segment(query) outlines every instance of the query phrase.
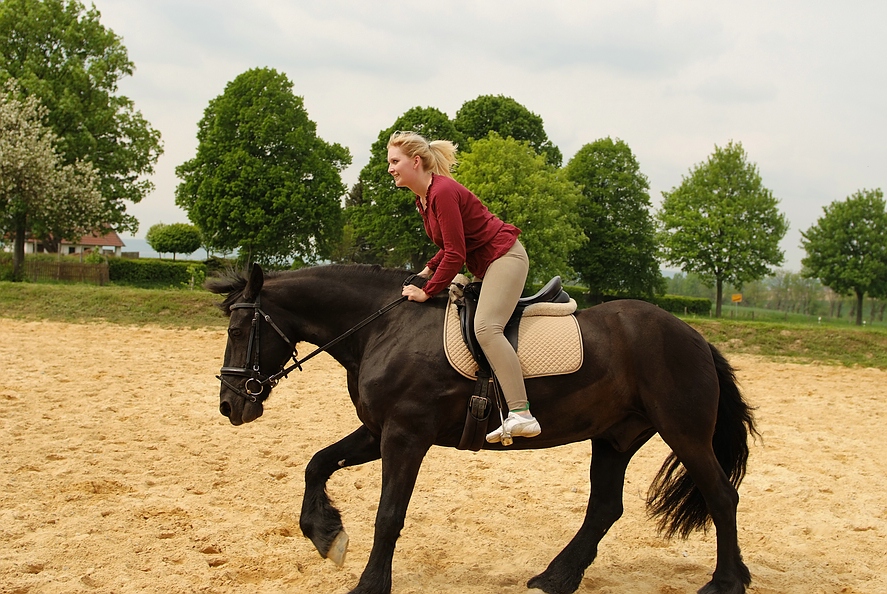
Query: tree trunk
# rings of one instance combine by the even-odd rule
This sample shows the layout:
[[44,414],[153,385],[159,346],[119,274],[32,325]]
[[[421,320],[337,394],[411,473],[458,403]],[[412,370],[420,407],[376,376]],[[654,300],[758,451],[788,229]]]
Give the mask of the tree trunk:
[[719,276],[716,281],[716,310],[715,317],[720,319],[722,311],[723,280]]
[[15,233],[13,255],[13,282],[21,282],[23,279],[24,249],[26,230],[26,221],[23,216],[21,220],[16,221],[15,226]]
[[857,298],[856,309],[856,326],[862,326],[863,310],[863,303],[864,293],[857,290],[856,293]]

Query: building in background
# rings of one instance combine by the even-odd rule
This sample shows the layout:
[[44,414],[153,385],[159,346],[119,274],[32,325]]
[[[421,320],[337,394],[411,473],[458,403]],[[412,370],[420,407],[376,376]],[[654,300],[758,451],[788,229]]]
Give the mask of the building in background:
[[[95,233],[86,235],[75,241],[62,240],[59,251],[64,255],[84,255],[98,250],[103,254],[121,257],[122,249],[126,245],[115,231],[110,231],[102,235]],[[47,253],[42,242],[30,236],[25,243],[25,254]]]

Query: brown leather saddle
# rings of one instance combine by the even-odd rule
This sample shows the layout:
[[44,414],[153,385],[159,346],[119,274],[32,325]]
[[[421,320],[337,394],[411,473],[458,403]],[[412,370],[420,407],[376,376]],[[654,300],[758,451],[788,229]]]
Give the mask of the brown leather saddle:
[[[489,418],[495,404],[499,407],[498,387],[490,365],[477,340],[474,328],[474,320],[483,282],[474,282],[461,287],[462,297],[455,301],[458,308],[462,335],[468,349],[478,364],[477,381],[472,395],[469,400],[465,424],[458,449],[480,450],[485,440]],[[560,276],[555,276],[542,289],[532,296],[520,298],[504,330],[505,336],[516,351],[519,338],[518,334],[520,322],[523,312],[528,306],[539,303],[570,303],[570,296],[563,290]]]

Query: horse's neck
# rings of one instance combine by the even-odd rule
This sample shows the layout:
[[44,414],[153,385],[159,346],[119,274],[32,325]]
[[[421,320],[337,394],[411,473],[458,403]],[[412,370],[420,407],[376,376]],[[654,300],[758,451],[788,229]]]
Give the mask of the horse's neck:
[[[295,282],[285,287],[279,287],[276,299],[290,312],[300,329],[301,334],[297,340],[310,342],[320,347],[332,342],[400,296],[397,284],[391,287],[390,295],[387,287],[381,290],[334,277],[329,279],[311,279],[307,282]],[[352,336],[330,349],[330,354],[347,367],[346,361],[359,358],[362,338],[366,332],[361,332],[356,336]]]

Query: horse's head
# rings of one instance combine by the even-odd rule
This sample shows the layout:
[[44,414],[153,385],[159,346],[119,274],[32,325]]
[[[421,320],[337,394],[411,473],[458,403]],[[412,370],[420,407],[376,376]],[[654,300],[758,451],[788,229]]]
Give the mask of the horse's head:
[[262,302],[263,272],[260,266],[254,265],[248,279],[241,275],[207,283],[208,288],[215,293],[229,292],[227,298],[220,306],[229,316],[228,339],[222,368],[218,377],[222,383],[220,393],[220,411],[235,426],[255,420],[263,414],[263,404],[278,381],[283,365],[295,351],[295,346],[265,310],[273,308],[272,304]]

